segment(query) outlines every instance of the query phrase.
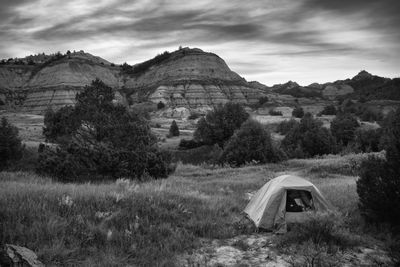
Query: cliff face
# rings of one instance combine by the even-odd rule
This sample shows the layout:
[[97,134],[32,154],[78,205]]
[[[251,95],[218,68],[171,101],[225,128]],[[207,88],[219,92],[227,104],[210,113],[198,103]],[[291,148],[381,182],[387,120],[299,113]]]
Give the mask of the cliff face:
[[4,100],[7,92],[9,98],[7,102],[11,102],[12,97],[16,92],[23,95],[22,108],[25,112],[43,113],[49,106],[56,109],[66,105],[74,104],[76,93],[82,90],[85,85],[89,85],[93,79],[98,78],[116,90],[121,102],[130,102],[130,103],[151,101],[157,103],[161,101],[170,106],[193,108],[214,105],[231,101],[247,104],[256,103],[263,94],[262,90],[252,88],[246,81],[237,74],[229,69],[225,62],[215,54],[203,52],[202,50],[184,48],[169,54],[165,60],[153,63],[141,72],[133,73],[125,73],[123,69],[97,57],[81,52],[63,56],[52,62],[36,66],[14,66],[4,65],[0,66],[0,95]]
[[224,61],[216,55],[211,53],[206,53],[198,49],[186,49],[176,50],[171,56],[160,64],[152,67],[144,73],[135,77],[128,77],[124,85],[128,96],[135,100],[144,98],[156,103],[161,102],[174,106],[182,106],[190,108],[194,108],[202,106],[210,106],[231,101],[247,104],[251,104],[257,102],[259,97],[263,95],[262,90],[252,88],[244,79],[234,72],[230,70]]

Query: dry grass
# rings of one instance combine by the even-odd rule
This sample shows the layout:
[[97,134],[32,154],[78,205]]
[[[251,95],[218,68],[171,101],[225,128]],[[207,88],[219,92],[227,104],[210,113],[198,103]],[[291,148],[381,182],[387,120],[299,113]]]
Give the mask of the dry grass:
[[[132,264],[148,266],[174,266],[174,256],[198,246],[198,238],[229,238],[250,231],[240,225],[243,209],[248,202],[246,194],[259,188],[270,179],[283,173],[302,173],[316,184],[346,220],[356,208],[355,177],[328,173],[331,168],[318,172],[310,172],[306,170],[314,160],[300,162],[290,161],[286,163],[238,168],[215,168],[208,166],[179,165],[174,175],[167,179],[138,184],[127,180],[120,180],[115,183],[87,184],[66,184],[55,182],[50,179],[23,172],[0,172],[0,243],[10,243],[25,246],[34,250],[43,262],[50,265],[113,266]],[[329,158],[335,165],[346,164],[338,159]],[[361,219],[355,215],[355,220]]]

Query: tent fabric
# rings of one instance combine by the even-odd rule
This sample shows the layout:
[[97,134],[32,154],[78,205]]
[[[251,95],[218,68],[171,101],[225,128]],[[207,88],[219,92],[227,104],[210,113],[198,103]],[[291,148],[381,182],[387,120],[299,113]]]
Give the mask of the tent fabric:
[[331,209],[330,205],[317,188],[310,182],[300,177],[292,175],[282,175],[271,180],[264,185],[252,198],[246,207],[244,211],[251,220],[255,223],[256,227],[279,232],[286,232],[287,223],[303,221],[309,212],[286,212],[287,190],[302,190],[310,192],[314,207],[313,212],[318,211],[327,211]]

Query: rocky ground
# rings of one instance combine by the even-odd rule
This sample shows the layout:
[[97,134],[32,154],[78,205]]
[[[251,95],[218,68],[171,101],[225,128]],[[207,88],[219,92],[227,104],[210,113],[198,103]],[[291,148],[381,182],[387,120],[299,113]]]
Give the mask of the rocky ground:
[[[305,265],[309,259],[307,256],[311,257],[314,255],[304,255],[298,256],[294,254],[288,255],[279,252],[274,241],[275,234],[262,232],[254,234],[237,236],[233,238],[222,240],[211,240],[203,239],[201,248],[196,250],[191,254],[185,254],[180,256],[178,260],[178,265],[187,267],[198,266],[243,266],[264,266],[266,267],[279,266],[283,267],[288,266],[313,266],[311,265]],[[360,247],[353,251],[338,253],[335,266],[390,266],[390,259],[386,252],[377,247],[370,248],[368,247]]]

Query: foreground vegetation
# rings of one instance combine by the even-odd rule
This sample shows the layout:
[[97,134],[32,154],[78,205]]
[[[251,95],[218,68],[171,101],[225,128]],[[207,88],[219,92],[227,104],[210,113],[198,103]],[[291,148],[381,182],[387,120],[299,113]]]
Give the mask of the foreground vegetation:
[[[173,266],[177,255],[200,246],[199,238],[219,239],[250,233],[255,230],[245,226],[241,212],[248,201],[247,194],[256,190],[271,178],[284,173],[296,173],[306,177],[316,184],[337,209],[337,215],[343,223],[336,225],[335,219],[335,232],[338,227],[350,236],[338,241],[337,250],[344,249],[369,242],[371,231],[366,229],[357,209],[356,177],[333,174],[331,168],[312,169],[314,159],[297,162],[290,161],[281,163],[235,168],[214,168],[206,166],[179,165],[175,174],[166,180],[156,180],[138,184],[124,179],[114,183],[84,184],[68,184],[55,182],[47,178],[24,172],[0,172],[0,243],[10,243],[25,246],[35,251],[44,263],[52,265],[113,266],[131,264],[150,266]],[[347,168],[349,162],[332,156],[325,159],[335,163],[338,169]],[[278,241],[284,247],[289,247],[286,240]],[[295,238],[293,242],[303,243]],[[332,250],[328,253],[335,254],[336,250]]]

